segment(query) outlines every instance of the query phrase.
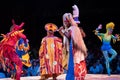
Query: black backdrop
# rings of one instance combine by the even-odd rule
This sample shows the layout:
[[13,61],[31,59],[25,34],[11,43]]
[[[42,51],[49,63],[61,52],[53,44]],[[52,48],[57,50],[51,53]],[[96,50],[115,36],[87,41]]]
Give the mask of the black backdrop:
[[[105,30],[105,24],[111,21],[113,21],[115,24],[115,28],[114,33],[120,33],[120,27],[119,29],[120,23],[119,18],[120,20],[120,14],[119,3],[114,1],[100,0],[2,0],[0,2],[0,33],[6,33],[8,32],[11,25],[12,25],[11,20],[12,19],[14,18],[17,24],[20,24],[22,21],[25,22],[24,28],[25,30],[25,32],[24,32],[27,36],[30,42],[30,46],[32,47],[39,48],[42,37],[43,37],[46,35],[46,31],[44,29],[44,25],[49,22],[51,22],[55,23],[59,28],[62,24],[62,15],[67,12],[72,12],[72,5],[76,4],[77,5],[78,5],[80,11],[80,15],[79,18],[81,22],[80,26],[83,28],[87,36],[86,35],[85,41],[88,48],[91,48],[91,46],[93,46],[92,48],[100,46],[100,43],[97,37],[93,34],[92,30],[94,30],[100,23],[104,26],[102,31],[104,32]],[[56,31],[56,35],[62,37],[57,33]],[[119,46],[119,42],[117,44],[116,46]]]

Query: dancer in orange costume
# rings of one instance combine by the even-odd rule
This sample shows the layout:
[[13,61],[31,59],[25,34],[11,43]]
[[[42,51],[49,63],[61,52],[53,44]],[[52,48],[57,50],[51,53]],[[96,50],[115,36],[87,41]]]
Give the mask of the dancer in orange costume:
[[41,80],[44,80],[48,78],[48,76],[52,75],[53,76],[53,80],[56,80],[57,75],[61,74],[63,72],[62,67],[62,40],[59,38],[55,36],[54,37],[54,33],[57,29],[57,26],[56,25],[52,23],[49,23],[45,25],[45,28],[47,32],[47,36],[45,36],[42,40],[39,52],[40,62],[40,66],[41,78],[42,76]]

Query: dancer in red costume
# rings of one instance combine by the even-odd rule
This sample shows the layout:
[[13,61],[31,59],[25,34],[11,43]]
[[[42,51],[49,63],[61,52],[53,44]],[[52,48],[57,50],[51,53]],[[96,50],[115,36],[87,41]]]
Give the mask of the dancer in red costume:
[[20,25],[16,25],[14,20],[12,20],[13,25],[11,26],[10,31],[10,32],[5,35],[4,36],[3,34],[4,38],[1,42],[0,46],[1,52],[0,54],[3,55],[4,59],[6,58],[9,59],[10,62],[15,64],[17,67],[16,66],[16,71],[15,80],[20,80],[21,73],[22,69],[22,62],[17,54],[15,50],[15,48],[17,41],[21,38],[23,38],[26,43],[26,36],[21,32],[23,32],[22,28],[24,24],[23,21]]

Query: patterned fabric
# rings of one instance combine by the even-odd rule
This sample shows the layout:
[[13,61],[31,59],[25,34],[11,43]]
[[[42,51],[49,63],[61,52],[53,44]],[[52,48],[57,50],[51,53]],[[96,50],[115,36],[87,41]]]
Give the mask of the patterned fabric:
[[74,67],[75,80],[84,80],[85,78],[86,73],[87,75],[87,70],[85,61],[82,61],[78,64],[77,62]]
[[[87,54],[87,49],[82,36],[80,31],[78,27],[76,26],[71,26],[69,29],[71,33],[70,32],[71,38],[70,45],[69,49],[70,47],[69,51],[70,49],[69,54],[69,59],[68,66],[68,70],[66,78],[66,80],[84,80],[85,76],[87,73],[86,67],[86,63],[81,61],[84,61]],[[78,35],[79,37],[80,38],[77,37]]]
[[40,69],[41,75],[46,74],[59,73],[63,72],[62,67],[62,40],[56,37],[52,36],[53,37],[47,37],[43,38],[41,44],[39,52],[40,60]]
[[73,59],[74,59],[73,54],[72,48],[73,50],[72,43],[72,39],[70,42],[70,46],[69,59],[68,69],[66,77],[66,80],[84,80],[87,73],[87,70],[85,60],[78,62],[80,63],[75,63]]

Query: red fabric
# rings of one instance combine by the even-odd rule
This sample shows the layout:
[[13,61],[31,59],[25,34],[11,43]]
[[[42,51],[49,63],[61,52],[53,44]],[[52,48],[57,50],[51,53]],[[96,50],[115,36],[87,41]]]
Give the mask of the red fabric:
[[[15,63],[17,67],[16,74],[16,80],[20,80],[21,73],[22,69],[22,62],[15,51],[16,50],[12,47],[8,45],[4,45],[3,49],[4,47],[4,51],[3,55],[4,57],[9,59],[10,61],[8,62],[12,62]],[[11,67],[12,67],[12,66],[11,65]]]
[[86,65],[85,61],[82,61],[78,64],[77,62],[74,67],[75,80],[84,80],[85,77],[87,73]]
[[0,46],[1,44],[0,49],[4,51],[1,53],[4,57],[4,58],[8,58],[9,59],[11,63],[13,63],[17,66],[16,73],[16,80],[20,80],[21,73],[22,69],[22,62],[19,57],[15,51],[15,48],[17,41],[21,38],[25,39],[23,40],[26,41],[26,36],[22,33],[18,31],[12,31],[6,35],[6,38],[3,43],[0,44]]

